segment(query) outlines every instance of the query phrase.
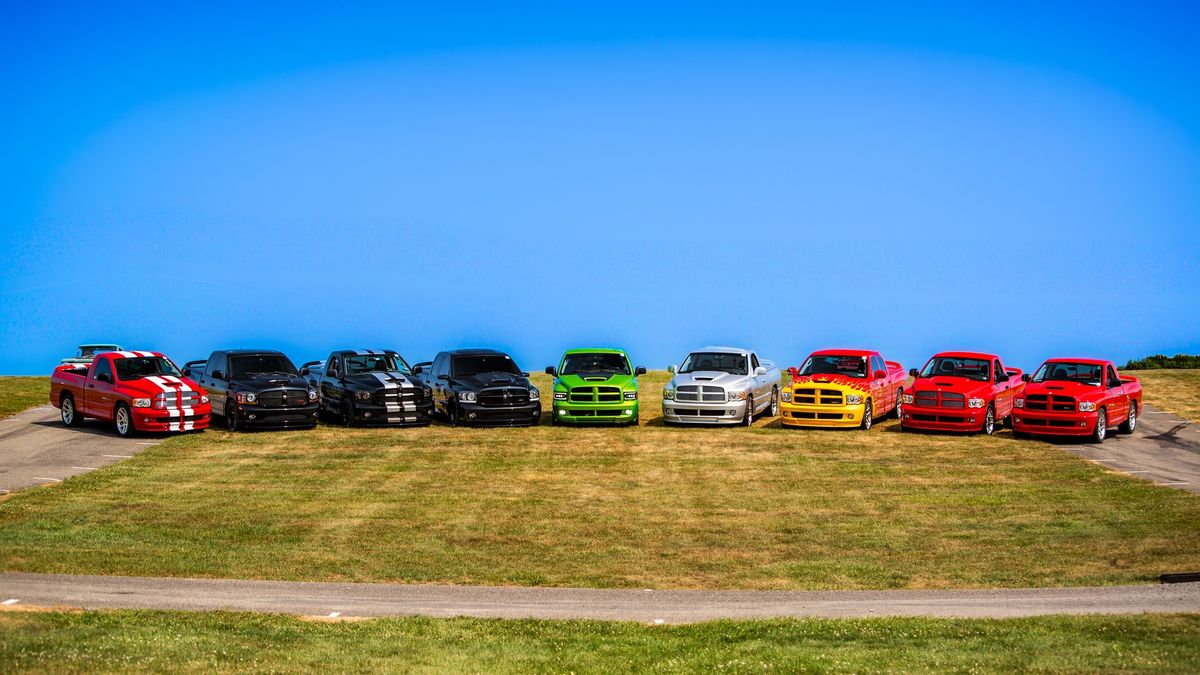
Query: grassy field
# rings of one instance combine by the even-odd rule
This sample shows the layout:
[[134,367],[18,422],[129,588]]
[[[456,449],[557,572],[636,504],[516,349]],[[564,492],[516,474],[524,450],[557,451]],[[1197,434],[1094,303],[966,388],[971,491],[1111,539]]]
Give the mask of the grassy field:
[[48,378],[44,377],[20,376],[0,376],[0,418],[10,416],[25,409],[48,402],[50,388]]
[[1124,374],[1136,375],[1142,383],[1144,401],[1160,409],[1168,411],[1194,422],[1200,422],[1200,369],[1162,369],[1156,370],[1130,371]]
[[633,429],[467,429],[442,426],[406,430],[321,428],[313,432],[232,434],[219,431],[174,438],[127,461],[44,488],[17,493],[0,500],[0,569],[15,571],[251,578],[622,587],[783,589],[1044,586],[1147,582],[1162,573],[1200,568],[1200,497],[1114,474],[1045,443],[1015,441],[1006,431],[994,437],[900,434],[894,421],[868,432],[783,431],[775,420],[762,420],[752,429],[663,428],[656,395],[665,375],[655,372],[644,383],[644,425]]
[[750,671],[923,672],[1120,672],[1193,673],[1200,670],[1200,615],[1091,616],[1001,620],[900,619],[745,621],[659,627],[628,623],[454,619],[382,619],[359,622],[324,623],[274,615],[117,611],[77,613],[45,612],[0,613],[0,672],[262,671],[279,672],[351,671],[456,672],[746,672]]

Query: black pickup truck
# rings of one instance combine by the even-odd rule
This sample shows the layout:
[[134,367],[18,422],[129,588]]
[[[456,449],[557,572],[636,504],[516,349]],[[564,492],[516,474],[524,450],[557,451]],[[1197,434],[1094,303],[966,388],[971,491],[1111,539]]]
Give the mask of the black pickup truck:
[[182,372],[197,382],[208,392],[214,415],[222,415],[229,430],[234,431],[244,428],[311,429],[317,425],[318,394],[300,375],[290,359],[281,352],[270,350],[217,350],[208,359],[188,362]]
[[411,368],[397,352],[390,350],[345,350],[333,351],[323,364],[319,362],[304,363],[300,371],[310,385],[318,388],[321,412],[335,418],[345,426],[370,425],[426,425],[430,423],[432,403],[429,389],[418,378],[422,368]]
[[533,426],[539,423],[541,411],[540,392],[528,379],[528,373],[521,371],[511,357],[499,351],[487,349],[467,349],[440,352],[432,362],[416,364],[423,369],[422,377],[433,393],[434,411],[454,425],[462,423],[499,426]]

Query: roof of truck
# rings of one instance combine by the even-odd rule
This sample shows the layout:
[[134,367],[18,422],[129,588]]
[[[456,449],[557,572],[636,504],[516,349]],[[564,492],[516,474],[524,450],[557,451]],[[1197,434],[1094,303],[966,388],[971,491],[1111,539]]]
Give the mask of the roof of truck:
[[374,349],[342,349],[340,350],[335,350],[331,353],[342,356],[347,355],[381,355],[389,353],[399,353],[394,350]]
[[932,358],[944,357],[947,358],[969,358],[983,360],[988,360],[999,359],[998,355],[987,353],[964,351],[947,351],[935,354]]
[[505,353],[494,349],[468,348],[466,349],[446,350],[448,351],[443,352],[451,356],[484,355],[490,355],[509,356]]
[[852,349],[823,349],[812,352],[811,356],[850,356],[861,357],[879,354],[876,350]]
[[564,352],[564,355],[571,354],[602,353],[611,354],[625,354],[624,350],[613,348],[598,347],[596,348],[583,348],[569,349]]
[[246,355],[273,354],[282,354],[282,351],[267,349],[226,349],[222,350],[216,350],[231,356]]
[[1089,365],[1107,365],[1111,361],[1103,359],[1087,358],[1063,357],[1056,357],[1054,358],[1045,359],[1047,363],[1054,362],[1067,362],[1084,364]]
[[691,351],[695,352],[731,353],[737,354],[748,353],[754,351],[752,350],[738,347],[724,346],[709,346]]

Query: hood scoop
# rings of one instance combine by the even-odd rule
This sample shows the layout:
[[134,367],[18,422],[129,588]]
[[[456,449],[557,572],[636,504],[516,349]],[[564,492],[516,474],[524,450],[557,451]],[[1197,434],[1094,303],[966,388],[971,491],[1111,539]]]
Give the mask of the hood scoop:
[[1064,387],[1058,386],[1047,386],[1046,388],[1049,390],[1056,391],[1060,391],[1064,390]]
[[586,381],[591,382],[602,382],[607,381],[608,377],[592,376],[581,378]]
[[949,387],[954,385],[954,383],[952,382],[935,382],[933,383],[937,386]]
[[694,377],[693,379],[696,381],[711,381],[715,379],[716,378],[710,377]]

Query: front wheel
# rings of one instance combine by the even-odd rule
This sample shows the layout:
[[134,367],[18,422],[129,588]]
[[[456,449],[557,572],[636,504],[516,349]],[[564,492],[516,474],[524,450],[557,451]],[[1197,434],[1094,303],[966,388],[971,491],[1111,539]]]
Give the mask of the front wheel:
[[74,400],[72,396],[68,394],[63,397],[60,403],[60,412],[61,418],[64,424],[69,427],[73,427],[78,426],[82,422],[82,418],[76,409]]
[[1105,409],[1101,408],[1098,412],[1096,426],[1091,436],[1091,441],[1098,444],[1103,442],[1106,436],[1107,430],[1107,418]]
[[223,416],[225,420],[227,430],[231,432],[236,432],[240,430],[240,424],[235,404],[227,403],[224,410]]
[[114,425],[119,436],[126,438],[131,437],[135,432],[131,410],[125,403],[119,403],[115,409],[114,418]]
[[995,430],[995,414],[993,405],[989,404],[987,408],[981,430],[984,435],[992,435]]
[[863,418],[860,427],[862,430],[866,431],[870,430],[873,424],[873,409],[872,402],[869,398],[864,405]]
[[1138,411],[1136,402],[1131,402],[1129,412],[1126,421],[1118,427],[1119,432],[1123,434],[1132,434],[1136,428]]
[[447,415],[449,424],[456,427],[460,425],[458,410],[458,405],[456,400],[452,399],[448,401],[447,408]]
[[340,421],[343,426],[348,428],[354,426],[354,407],[353,402],[348,399],[343,399],[340,408]]
[[895,419],[902,419],[902,413],[903,391],[902,389],[898,389],[896,393],[896,401],[892,413]]
[[779,396],[778,387],[774,387],[772,391],[770,405],[768,411],[768,416],[774,417],[779,415]]
[[750,427],[753,423],[754,411],[754,401],[752,396],[748,396],[746,400],[746,411],[741,424],[746,427]]

